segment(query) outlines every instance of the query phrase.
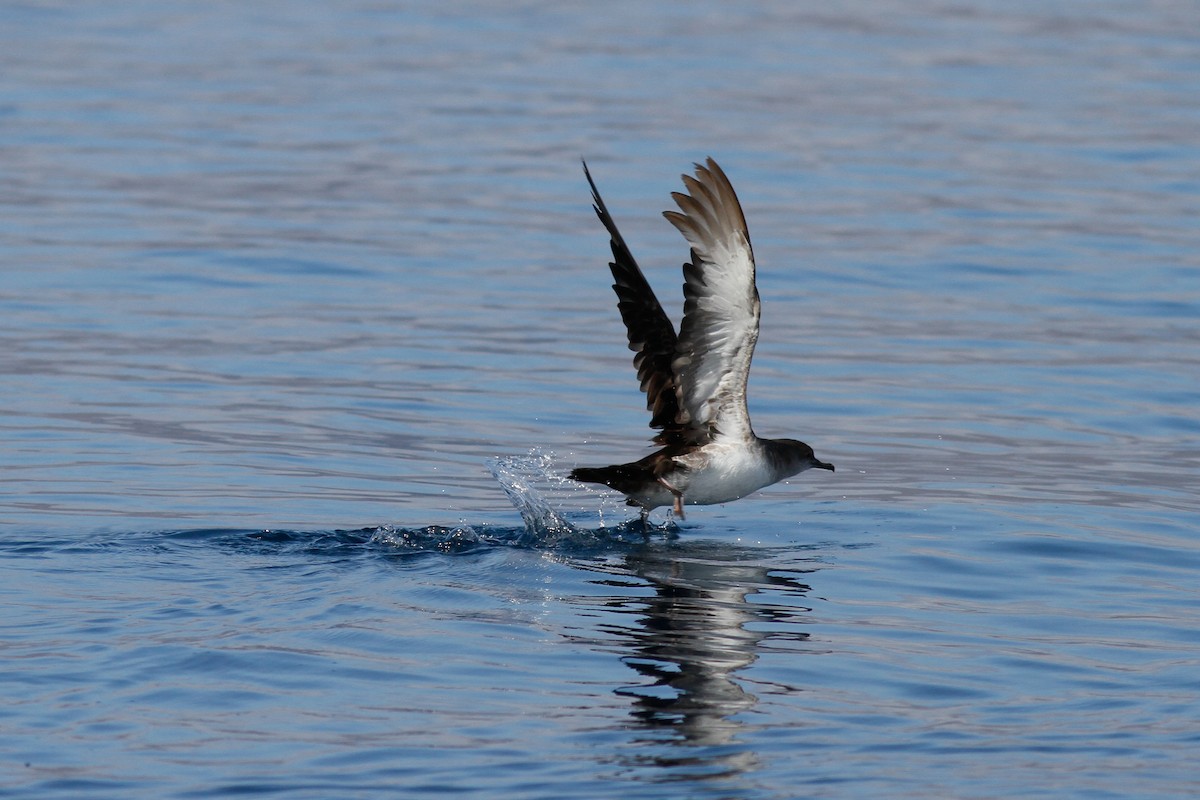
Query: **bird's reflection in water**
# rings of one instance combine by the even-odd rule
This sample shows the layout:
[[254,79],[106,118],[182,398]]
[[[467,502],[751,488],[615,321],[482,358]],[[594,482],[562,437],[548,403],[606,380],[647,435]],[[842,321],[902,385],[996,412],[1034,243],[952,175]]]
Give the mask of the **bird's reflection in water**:
[[675,543],[669,546],[647,545],[604,567],[610,578],[600,582],[629,589],[643,588],[628,578],[640,578],[654,591],[649,597],[630,593],[606,599],[608,608],[635,615],[636,625],[621,618],[607,630],[620,635],[626,652],[622,660],[646,680],[616,690],[634,701],[631,714],[646,735],[636,737],[628,766],[657,767],[653,780],[715,780],[723,782],[753,773],[757,764],[753,750],[738,743],[738,734],[746,725],[745,716],[759,701],[740,681],[737,674],[755,661],[762,641],[777,636],[800,642],[808,637],[796,625],[809,610],[799,601],[811,588],[800,580],[803,573],[816,571],[816,564],[792,559],[784,570],[762,551],[716,543]]

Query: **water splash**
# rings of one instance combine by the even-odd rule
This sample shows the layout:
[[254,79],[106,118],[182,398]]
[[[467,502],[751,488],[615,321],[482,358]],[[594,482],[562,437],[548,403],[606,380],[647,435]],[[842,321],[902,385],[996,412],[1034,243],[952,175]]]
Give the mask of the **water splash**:
[[[596,532],[582,529],[568,520],[565,513],[555,508],[537,487],[540,485],[559,495],[564,491],[575,495],[582,487],[555,472],[553,454],[532,450],[526,455],[497,457],[488,463],[489,470],[523,519],[526,533],[521,543],[526,546],[553,546],[563,542],[582,543],[588,539],[594,539]],[[599,528],[605,527],[601,518]]]

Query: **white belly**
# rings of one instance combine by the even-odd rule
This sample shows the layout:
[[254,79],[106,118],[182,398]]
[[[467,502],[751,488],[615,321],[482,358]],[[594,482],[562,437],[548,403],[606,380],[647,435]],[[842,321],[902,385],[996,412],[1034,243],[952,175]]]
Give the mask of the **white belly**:
[[[684,503],[690,505],[704,505],[724,503],[739,499],[776,481],[766,460],[758,450],[741,446],[724,446],[713,444],[700,451],[676,458],[676,463],[688,468],[666,479],[683,494]],[[656,487],[656,490],[637,497],[638,502],[649,507],[673,505],[674,497],[666,487]]]

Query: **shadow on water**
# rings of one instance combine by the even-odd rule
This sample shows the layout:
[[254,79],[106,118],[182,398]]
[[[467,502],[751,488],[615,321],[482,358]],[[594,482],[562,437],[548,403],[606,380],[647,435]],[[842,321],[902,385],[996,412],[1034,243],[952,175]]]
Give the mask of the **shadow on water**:
[[819,568],[815,556],[798,565],[792,557],[786,568],[766,565],[763,551],[725,543],[676,541],[665,545],[654,543],[628,551],[621,559],[595,567],[608,575],[596,583],[622,590],[599,601],[607,610],[620,612],[619,624],[606,631],[618,635],[623,662],[643,680],[615,690],[632,701],[630,716],[645,734],[635,739],[624,766],[638,770],[641,778],[652,782],[711,781],[715,790],[751,791],[745,784],[761,766],[754,747],[738,740],[759,700],[738,676],[757,660],[764,639],[785,639],[803,644],[809,637],[801,628],[811,610],[804,602],[811,589],[803,577]]

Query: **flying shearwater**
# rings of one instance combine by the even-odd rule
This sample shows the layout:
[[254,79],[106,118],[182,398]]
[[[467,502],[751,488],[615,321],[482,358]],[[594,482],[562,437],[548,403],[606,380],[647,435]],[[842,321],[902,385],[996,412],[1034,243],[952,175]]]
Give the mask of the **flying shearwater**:
[[643,522],[653,508],[669,505],[682,520],[684,504],[705,505],[729,502],[813,467],[834,471],[834,465],[817,460],[811,446],[793,439],[758,438],[751,427],[746,398],[748,372],[759,332],[760,301],[755,282],[755,262],[744,214],[729,179],[711,157],[705,165],[695,164],[695,177],[681,176],[688,193],[671,193],[680,210],[662,212],[691,245],[690,261],[683,265],[684,314],[678,334],[620,234],[584,162],[584,172],[592,191],[594,210],[611,237],[613,287],[651,419],[650,427],[660,431],[651,441],[664,447],[637,461],[603,467],[579,467],[569,474],[576,481],[604,484],[626,495],[628,505],[640,507]]

